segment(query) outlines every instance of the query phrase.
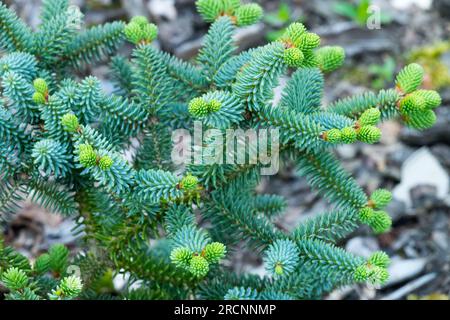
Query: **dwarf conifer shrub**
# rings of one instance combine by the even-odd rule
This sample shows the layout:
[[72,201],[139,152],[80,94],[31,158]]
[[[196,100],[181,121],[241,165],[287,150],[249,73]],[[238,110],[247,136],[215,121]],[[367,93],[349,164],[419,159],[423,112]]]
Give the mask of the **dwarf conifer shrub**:
[[[383,252],[375,252],[367,259],[347,252],[335,244],[364,223],[378,233],[389,231],[392,221],[385,209],[391,198],[390,192],[381,188],[368,195],[343,168],[332,151],[338,144],[375,143],[381,138],[379,122],[397,117],[413,128],[426,129],[436,121],[434,110],[441,102],[437,92],[420,89],[424,70],[417,64],[408,65],[398,75],[395,88],[345,98],[326,106],[322,104],[325,74],[343,65],[345,54],[341,47],[320,46],[320,38],[300,23],[292,23],[281,38],[264,46],[237,53],[234,38],[236,28],[259,22],[263,10],[256,4],[243,4],[235,0],[200,0],[196,2],[199,13],[211,25],[195,63],[188,63],[157,49],[152,43],[157,38],[157,27],[143,17],[134,17],[129,23],[117,22],[80,31],[81,13],[65,1],[47,0],[43,4],[41,25],[34,33],[4,5],[0,5],[0,73],[2,92],[0,115],[0,217],[7,221],[27,197],[50,210],[73,218],[77,224],[76,232],[82,235],[82,252],[72,258],[63,246],[53,247],[32,262],[2,243],[0,247],[0,281],[9,299],[90,299],[107,297],[97,284],[108,273],[127,273],[129,284],[138,281],[138,285],[120,292],[118,298],[141,299],[316,299],[337,287],[362,281],[381,286],[388,278],[389,257]],[[250,160],[253,148],[244,148],[241,155],[233,149],[222,152],[235,160],[230,163],[217,162],[215,151],[226,149],[222,137],[231,129],[277,132],[279,140],[268,140],[269,158],[293,162],[312,187],[334,205],[334,209],[304,221],[291,231],[281,230],[275,223],[286,205],[282,196],[256,193],[255,189],[267,164],[262,161],[238,161],[239,156]],[[81,79],[75,71],[112,55],[123,39],[133,45],[131,57],[113,56],[110,68],[116,84],[114,93],[103,92],[99,79],[89,76]],[[211,133],[198,144],[189,144],[190,159],[200,154],[200,161],[174,162],[174,132],[181,128],[185,137],[193,134],[198,124]],[[231,256],[241,249],[256,251],[261,257],[268,273],[264,276],[238,273],[230,267]],[[281,77],[292,73],[279,102],[273,100],[273,93]],[[236,137],[237,145],[245,144],[246,138]]]

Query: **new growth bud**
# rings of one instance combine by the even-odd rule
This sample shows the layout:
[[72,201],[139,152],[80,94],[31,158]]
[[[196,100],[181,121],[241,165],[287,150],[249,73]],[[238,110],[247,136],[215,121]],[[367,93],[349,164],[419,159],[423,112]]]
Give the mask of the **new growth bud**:
[[72,133],[77,131],[79,127],[79,124],[77,116],[71,113],[66,113],[61,119],[61,123],[65,131]]
[[124,31],[125,36],[128,41],[134,44],[145,43],[149,43],[156,39],[158,33],[158,29],[156,25],[149,23],[146,17],[142,16],[137,16],[132,18],[130,22],[125,26]]

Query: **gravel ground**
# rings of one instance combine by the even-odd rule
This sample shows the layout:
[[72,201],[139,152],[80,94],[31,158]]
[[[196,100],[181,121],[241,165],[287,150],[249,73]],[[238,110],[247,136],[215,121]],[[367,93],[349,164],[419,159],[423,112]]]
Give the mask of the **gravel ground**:
[[[358,144],[339,148],[335,151],[346,167],[368,193],[381,186],[394,190],[395,198],[388,209],[394,220],[392,232],[376,237],[367,228],[360,228],[341,244],[350,251],[362,255],[369,255],[373,250],[383,249],[392,257],[391,280],[379,290],[365,286],[343,288],[329,294],[328,299],[398,299],[423,297],[444,298],[450,294],[450,200],[449,186],[450,160],[450,88],[442,90],[443,106],[438,111],[439,121],[434,128],[421,133],[406,129],[395,122],[383,123],[383,137],[381,143],[373,146]],[[292,7],[290,20],[301,19],[310,28],[321,35],[325,43],[341,45],[346,49],[348,58],[345,67],[328,78],[325,102],[366,90],[366,85],[354,81],[346,75],[353,69],[375,63],[381,64],[386,56],[394,57],[398,70],[405,62],[405,53],[416,47],[448,39],[450,20],[450,1],[439,0],[373,1],[387,12],[393,12],[391,23],[378,30],[362,28],[338,16],[330,9],[329,0],[314,1],[287,1]],[[72,2],[84,9],[88,25],[116,19],[123,19],[138,14],[147,15],[160,26],[159,46],[185,59],[190,59],[195,56],[207,27],[195,12],[193,0],[101,0],[91,1],[77,0]],[[31,204],[27,204],[6,229],[6,240],[31,258],[57,241],[76,248],[76,238],[70,233],[74,223],[54,214],[50,214]],[[277,176],[263,182],[260,189],[266,192],[285,195],[288,200],[287,214],[278,220],[279,226],[290,229],[305,218],[326,210],[330,207],[287,165]],[[240,30],[238,36],[240,50],[265,43],[269,33],[282,27],[283,23],[268,22]],[[258,257],[246,252],[235,256],[233,262],[237,270],[259,273],[264,272]],[[36,11],[40,1],[16,0],[5,2],[15,7],[32,26],[36,26],[38,22]],[[105,87],[110,87],[106,67],[101,65],[87,71],[103,79]],[[278,9],[280,1],[260,1],[270,13]]]

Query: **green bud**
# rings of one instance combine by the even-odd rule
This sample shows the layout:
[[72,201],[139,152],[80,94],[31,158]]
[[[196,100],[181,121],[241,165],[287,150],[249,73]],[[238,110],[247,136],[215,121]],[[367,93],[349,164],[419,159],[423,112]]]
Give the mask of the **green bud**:
[[415,113],[424,111],[426,106],[426,102],[424,98],[420,95],[414,93],[407,96],[403,99],[401,100],[400,105],[400,110],[402,114],[407,115]]
[[104,155],[106,156],[101,157],[98,164],[99,168],[104,171],[108,170],[112,167],[113,163],[113,161],[108,155]]
[[372,194],[370,198],[371,202],[372,201],[375,208],[381,209],[387,206],[392,200],[392,193],[389,191],[385,189],[376,189]]
[[142,40],[143,36],[143,32],[139,24],[131,22],[125,26],[124,31],[125,38],[130,42],[134,44],[137,44]]
[[71,299],[75,298],[80,294],[83,287],[81,279],[77,276],[69,276],[62,279],[56,291],[52,293],[56,294],[55,293],[63,298],[67,299]]
[[224,11],[228,14],[233,14],[241,5],[241,1],[239,0],[225,0],[227,1],[223,1]]
[[330,130],[329,130],[324,133],[324,139],[329,142],[335,144],[341,142],[341,130],[337,129],[332,129]]
[[149,42],[150,42],[156,39],[158,34],[158,29],[156,25],[154,24],[149,24],[151,23],[147,24],[141,28],[142,30],[142,35],[143,39],[141,40],[145,40]]
[[368,263],[381,268],[386,268],[388,267],[390,263],[390,259],[388,255],[384,252],[382,251],[378,251],[374,253],[369,257]]
[[189,271],[195,276],[199,278],[206,276],[209,270],[209,264],[207,260],[203,257],[199,255],[195,256],[193,256],[190,262],[190,264]]
[[379,109],[377,108],[370,108],[363,112],[363,113],[359,119],[360,126],[375,125],[380,121],[381,113]]
[[46,95],[48,91],[48,87],[46,81],[42,78],[38,78],[33,81],[33,83],[34,89],[38,92],[45,96]]
[[317,34],[309,32],[306,32],[300,36],[298,41],[299,42],[295,43],[296,47],[297,47],[303,51],[310,51],[319,46],[320,44],[321,39],[320,38]]
[[331,72],[337,69],[342,66],[345,60],[345,52],[343,48],[338,46],[326,46],[321,48],[316,51],[316,56],[320,69],[324,72]]
[[235,12],[236,22],[237,26],[246,26],[251,25],[256,23],[262,18],[263,14],[263,10],[261,6],[257,4],[253,3],[249,4],[246,4],[239,7]]
[[365,264],[364,264],[362,265],[361,265],[356,268],[353,276],[355,281],[359,282],[363,282],[368,281],[373,284],[376,285],[383,284],[388,280],[389,276],[389,275],[386,269],[381,267],[375,266],[369,266]]
[[191,260],[193,256],[193,252],[189,249],[184,247],[180,247],[172,250],[170,257],[171,261],[175,264],[180,267],[187,268],[185,269],[189,268]]
[[202,98],[198,97],[191,100],[188,107],[189,113],[193,116],[199,118],[206,116],[209,112],[209,107],[207,102]]
[[212,242],[214,243],[207,244],[205,247],[204,251],[204,255],[206,259],[209,263],[216,263],[218,262],[225,256],[226,252],[226,246],[223,244],[219,242]]
[[366,265],[360,265],[355,269],[354,274],[353,276],[355,281],[360,282],[364,282],[368,280],[369,274]]
[[357,136],[359,140],[366,143],[371,144],[378,142],[381,137],[381,130],[378,128],[374,126],[364,126],[359,129],[358,134]]
[[389,231],[392,225],[392,220],[391,218],[386,212],[382,211],[379,211],[375,212],[370,221],[369,224],[375,233],[380,234]]
[[208,105],[208,111],[211,112],[215,112],[219,111],[222,105],[223,104],[219,101],[215,100],[212,100],[207,103]]
[[186,190],[194,190],[197,188],[198,182],[198,178],[190,174],[188,174],[182,179],[180,185],[181,189]]
[[342,129],[341,130],[341,139],[343,143],[349,144],[354,143],[357,139],[357,133],[355,129],[351,127],[346,127]]
[[425,111],[412,114],[408,116],[405,120],[406,124],[411,127],[417,129],[422,130],[430,128],[435,124],[437,120],[436,115],[433,110],[425,110]]
[[424,74],[424,69],[419,65],[415,63],[411,63],[413,64],[408,65],[401,70],[396,79],[396,83],[397,87],[401,89],[405,93],[411,93],[419,88],[423,80]]
[[92,167],[96,165],[97,163],[97,156],[92,147],[93,146],[87,145],[79,145],[79,161],[82,166],[86,168]]
[[282,38],[282,40],[290,42],[291,45],[297,46],[300,42],[300,37],[307,32],[306,28],[303,24],[298,22],[294,22],[288,26],[285,33]]
[[380,285],[385,284],[389,277],[389,275],[388,271],[384,268],[383,268],[375,266],[373,267],[368,269],[368,279],[372,284],[376,285]]
[[138,25],[142,28],[145,26],[149,23],[148,19],[144,16],[134,16],[130,21],[130,23],[134,23]]
[[302,67],[307,68],[315,68],[319,67],[319,62],[316,55],[313,51],[305,51],[304,53],[303,51],[304,57],[304,59],[302,63]]
[[86,152],[93,151],[93,149],[91,145],[87,144],[80,144],[78,147],[80,153],[82,152]]
[[365,207],[359,210],[359,219],[362,223],[367,224],[369,224],[374,215],[375,214],[373,209],[369,207]]
[[304,56],[301,50],[297,48],[293,47],[289,48],[284,51],[284,61],[288,66],[293,67],[299,67],[301,66],[304,59]]
[[72,133],[77,131],[79,127],[79,124],[77,116],[71,113],[66,113],[61,119],[61,123],[65,131],[70,132]]
[[28,277],[24,271],[19,269],[15,267],[12,267],[8,269],[3,273],[1,280],[7,288],[14,291],[23,289],[27,286],[28,282]]
[[425,102],[425,108],[428,109],[432,109],[436,108],[442,104],[442,100],[441,97],[437,91],[431,90],[417,90],[414,94],[423,98]]
[[284,271],[283,268],[282,264],[281,263],[277,263],[275,266],[274,271],[276,275],[282,275]]
[[196,3],[197,10],[202,17],[206,22],[213,22],[223,13],[225,9],[223,1],[211,0],[197,0]]
[[47,102],[45,97],[42,93],[38,92],[35,92],[32,97],[32,100],[37,104],[46,104],[46,102]]

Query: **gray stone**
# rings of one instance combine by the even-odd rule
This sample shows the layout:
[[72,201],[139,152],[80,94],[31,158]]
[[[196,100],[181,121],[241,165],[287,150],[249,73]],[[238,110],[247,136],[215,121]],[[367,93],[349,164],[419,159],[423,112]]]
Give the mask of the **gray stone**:
[[436,186],[427,184],[422,184],[411,188],[410,192],[412,203],[412,208],[419,208],[423,211],[427,212],[441,202],[437,197],[437,190]]
[[414,277],[421,273],[424,269],[428,260],[424,258],[412,259],[403,259],[395,257],[391,259],[391,264],[388,269],[390,277],[388,281],[385,285],[386,287],[400,283],[406,280]]
[[448,0],[433,0],[433,9],[437,12],[443,17],[447,19],[450,19],[450,1]]
[[424,10],[428,10],[430,9],[432,4],[432,0],[391,0],[391,2],[394,8],[401,10],[405,10],[409,9],[418,8]]
[[396,199],[393,199],[388,205],[386,208],[386,212],[388,212],[394,222],[398,221],[401,218],[407,214],[406,206],[405,203]]
[[90,26],[104,23],[105,21],[109,21],[120,20],[125,16],[127,16],[127,12],[125,9],[121,8],[114,9],[110,8],[106,9],[93,11],[93,10],[85,13],[85,25]]
[[240,50],[244,50],[263,44],[265,41],[265,27],[263,23],[258,23],[253,25],[243,28],[238,29],[235,35],[235,40]]
[[84,235],[82,232],[75,234],[71,231],[76,227],[76,223],[72,219],[63,220],[59,225],[53,227],[49,225],[45,225],[45,237],[47,241],[45,242],[45,246],[50,246],[57,243],[67,244],[71,244]]
[[394,188],[393,193],[394,197],[404,202],[409,206],[413,203],[412,202],[410,191],[413,187],[423,184],[432,185],[436,187],[437,191],[437,197],[441,199],[445,198],[449,191],[449,178],[446,172],[437,160],[431,153],[428,148],[425,147],[420,149],[410,156],[403,164],[401,170],[401,183]]
[[386,155],[386,167],[383,173],[384,176],[400,181],[401,177],[401,167],[404,162],[414,151],[414,149],[403,145],[404,144],[399,144],[394,150]]
[[352,159],[355,157],[358,151],[358,150],[355,144],[346,144],[344,145],[340,145],[336,150],[337,154],[343,159],[345,160]]
[[121,0],[122,6],[126,11],[127,12],[129,17],[140,15],[148,16],[148,12],[145,3],[147,3],[143,0]]
[[448,252],[449,246],[449,236],[445,233],[447,232],[439,231],[433,231],[432,234],[432,239],[443,251]]
[[423,236],[423,233],[417,230],[413,229],[408,229],[400,234],[397,239],[393,242],[391,246],[393,250],[398,251],[402,251],[407,252],[408,257],[412,257],[416,258],[418,257],[418,253],[417,252],[414,248],[416,244],[416,242],[421,240]]
[[175,0],[150,0],[147,5],[147,7],[152,17],[159,21],[163,20],[170,21],[174,22],[177,17],[177,11],[175,7]]
[[179,16],[176,22],[172,21],[166,22],[162,22],[158,24],[159,28],[159,37],[164,47],[172,51],[190,39],[194,36],[194,31],[192,23],[192,13],[187,13]]
[[399,32],[399,28],[394,26],[384,26],[383,29],[384,33],[379,30],[370,30],[366,28],[362,28],[351,22],[341,22],[314,29],[313,31],[320,35],[322,39],[322,41],[328,45],[337,45],[342,46],[345,50],[346,56],[350,58],[364,54],[386,52],[399,52],[401,43],[398,40]]
[[179,5],[194,5],[194,4],[196,0],[175,0],[176,4]]

